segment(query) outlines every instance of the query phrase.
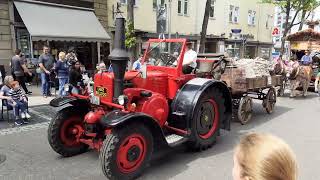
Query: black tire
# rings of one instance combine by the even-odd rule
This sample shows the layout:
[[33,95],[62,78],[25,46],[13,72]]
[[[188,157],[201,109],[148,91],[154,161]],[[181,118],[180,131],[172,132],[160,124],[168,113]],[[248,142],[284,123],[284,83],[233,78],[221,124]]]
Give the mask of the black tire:
[[[111,134],[107,135],[100,152],[100,159],[102,170],[105,176],[111,180],[130,180],[140,176],[143,171],[147,166],[151,158],[153,150],[153,138],[151,133],[144,125],[137,123],[126,125],[121,128],[117,129],[113,129]],[[125,156],[127,161],[129,162],[128,158],[133,158],[131,161],[134,165],[131,169],[125,166],[119,157],[120,156],[118,152],[121,151],[121,147],[126,148],[122,146],[131,146]],[[142,147],[147,148],[142,151],[137,145],[132,146],[127,138],[135,138],[135,142],[139,141],[144,146]],[[140,153],[145,151],[144,155]],[[129,151],[132,152],[129,156]],[[133,149],[137,147],[139,149]]]
[[[50,145],[54,151],[60,154],[65,157],[68,157],[83,153],[87,151],[88,149],[88,145],[78,142],[74,141],[74,144],[70,145],[70,143],[74,138],[73,136],[69,136],[68,142],[62,138],[61,132],[62,134],[62,128],[68,128],[66,124],[70,121],[75,124],[79,124],[79,125],[83,126],[83,122],[84,114],[80,114],[78,109],[78,112],[75,107],[68,107],[58,112],[55,116],[51,121],[48,128],[48,140]],[[71,122],[68,126],[72,126]]]
[[[226,115],[225,100],[221,91],[217,88],[209,88],[203,92],[198,101],[195,109],[194,116],[191,123],[191,136],[189,142],[188,140],[188,145],[192,150],[199,151],[205,150],[212,146],[216,141],[216,139],[220,132],[220,122],[224,119]],[[214,130],[211,134],[212,127]],[[208,123],[208,119],[212,119]],[[214,102],[214,104],[211,103]]]

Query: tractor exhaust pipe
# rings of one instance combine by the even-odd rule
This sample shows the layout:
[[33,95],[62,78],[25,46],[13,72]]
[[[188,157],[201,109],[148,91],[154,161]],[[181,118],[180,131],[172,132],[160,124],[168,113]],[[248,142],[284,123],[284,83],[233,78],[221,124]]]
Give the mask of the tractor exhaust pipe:
[[128,54],[125,48],[125,19],[123,18],[116,18],[116,26],[114,42],[114,48],[107,59],[111,60],[111,61],[114,74],[114,96],[113,94],[114,99],[116,99],[121,95],[123,94],[124,86],[123,87],[124,82],[124,78],[125,72],[129,58]]

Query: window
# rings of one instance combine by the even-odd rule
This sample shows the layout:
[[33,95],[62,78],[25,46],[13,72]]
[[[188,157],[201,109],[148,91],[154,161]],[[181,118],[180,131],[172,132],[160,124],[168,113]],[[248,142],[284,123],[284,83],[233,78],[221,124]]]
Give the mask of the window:
[[264,47],[263,46],[260,50],[260,57],[264,58],[265,59],[270,59],[270,48]]
[[255,25],[255,21],[256,11],[249,10],[248,13],[248,25],[254,26]]
[[241,48],[239,43],[237,44],[227,44],[225,50],[226,48],[226,51],[230,58],[231,57],[235,57],[240,58],[240,48]]
[[229,22],[233,22],[233,15],[234,11],[232,10],[234,10],[234,6],[230,5],[229,16]]
[[153,9],[157,9],[157,4],[158,6],[157,0],[153,0]]
[[184,15],[188,15],[188,0],[184,0]]
[[214,12],[215,8],[214,10],[215,0],[211,0],[211,4],[209,13],[209,17],[213,18],[215,15],[215,10]]
[[238,23],[239,21],[239,7],[236,7],[232,5],[230,5],[229,14],[229,22],[234,23]]
[[[123,4],[127,4],[127,0],[120,0],[120,3]],[[133,4],[136,6],[137,5],[136,1],[138,0],[133,0]]]
[[160,6],[163,6],[165,2],[165,0],[153,0],[153,9],[157,9],[159,5]]
[[182,14],[182,0],[178,0],[178,14]]
[[188,6],[188,0],[178,0],[178,14],[181,15],[188,15],[189,11]]
[[270,23],[271,25],[270,20],[272,20],[273,16],[268,14],[267,16],[266,23],[266,29],[267,29],[271,28]]
[[235,7],[234,12],[234,17],[233,20],[234,18],[233,22],[235,23],[238,23],[239,21],[239,7]]

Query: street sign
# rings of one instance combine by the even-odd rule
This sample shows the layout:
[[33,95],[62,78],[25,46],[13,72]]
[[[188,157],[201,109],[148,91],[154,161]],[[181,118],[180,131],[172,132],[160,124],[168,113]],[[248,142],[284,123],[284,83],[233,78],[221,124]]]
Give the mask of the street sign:
[[272,36],[279,36],[280,34],[280,29],[278,27],[274,27],[272,31]]

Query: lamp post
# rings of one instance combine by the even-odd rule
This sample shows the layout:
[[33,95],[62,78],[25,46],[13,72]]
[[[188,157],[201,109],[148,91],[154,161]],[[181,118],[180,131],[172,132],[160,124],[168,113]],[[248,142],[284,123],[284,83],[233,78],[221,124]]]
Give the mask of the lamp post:
[[[167,14],[168,22],[168,38],[171,39],[171,14],[172,4],[172,0],[168,0],[168,16]],[[171,43],[169,43],[168,48],[169,55],[171,52]]]

